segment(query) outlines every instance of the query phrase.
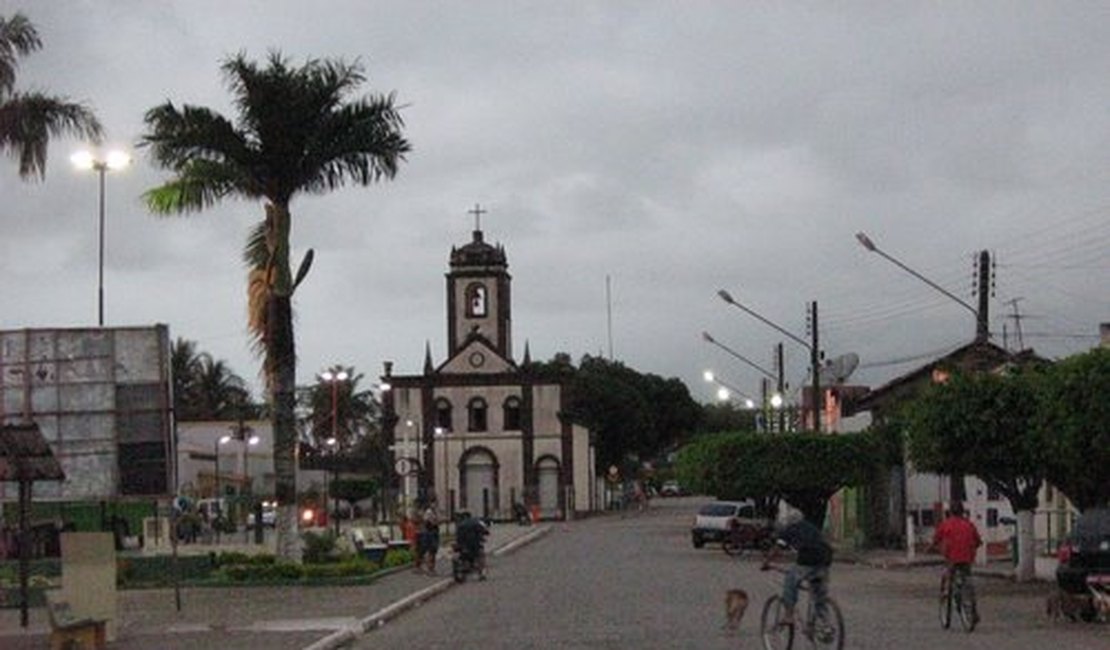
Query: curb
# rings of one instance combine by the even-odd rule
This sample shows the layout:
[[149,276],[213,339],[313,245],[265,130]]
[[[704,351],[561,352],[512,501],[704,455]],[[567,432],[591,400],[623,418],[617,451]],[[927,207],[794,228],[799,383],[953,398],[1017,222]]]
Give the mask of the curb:
[[[411,608],[419,605],[453,587],[455,583],[452,578],[446,578],[423,589],[401,599],[359,620],[358,624],[332,633],[307,646],[302,650],[334,650],[345,646],[386,623]],[[508,542],[490,552],[490,556],[499,557],[507,554],[546,535],[551,529],[550,525],[545,525]]]

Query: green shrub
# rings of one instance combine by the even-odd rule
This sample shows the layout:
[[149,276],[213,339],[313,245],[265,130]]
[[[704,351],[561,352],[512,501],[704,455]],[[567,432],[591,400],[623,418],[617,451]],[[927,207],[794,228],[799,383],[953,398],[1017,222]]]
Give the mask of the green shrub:
[[307,532],[303,533],[304,545],[303,560],[305,564],[320,564],[334,559],[334,553],[336,549],[336,537],[332,531],[326,531],[322,533]]
[[220,568],[217,574],[233,582],[262,582],[269,581],[300,580],[305,574],[305,567],[296,563],[286,562],[273,562],[261,564],[253,563],[227,565]]
[[[117,559],[117,583],[121,586],[168,586],[173,584],[174,568],[173,557],[168,555],[136,556]],[[209,577],[213,569],[213,558],[208,555],[190,555],[177,557],[177,567],[182,581],[201,580]]]
[[383,567],[390,568],[411,564],[414,560],[412,551],[409,549],[392,549],[386,552],[383,562]]

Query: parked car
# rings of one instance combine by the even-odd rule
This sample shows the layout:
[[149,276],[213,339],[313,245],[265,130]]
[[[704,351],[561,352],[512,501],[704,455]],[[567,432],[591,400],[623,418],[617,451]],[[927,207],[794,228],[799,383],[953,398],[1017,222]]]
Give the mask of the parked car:
[[747,500],[743,501],[715,501],[702,506],[697,513],[691,530],[693,546],[700,549],[706,542],[722,542],[733,527],[738,524],[757,525],[759,521],[756,516],[754,501]]
[[678,481],[672,480],[668,480],[663,483],[660,490],[660,495],[664,497],[675,497],[684,495],[684,491]]
[[[1056,572],[1057,585],[1065,593],[1076,595],[1091,595],[1095,589],[1104,594],[1110,592],[1110,508],[1091,508],[1080,514],[1076,521],[1072,531],[1058,548],[1058,564]],[[1092,599],[1080,613],[1083,620],[1093,620],[1096,614]]]

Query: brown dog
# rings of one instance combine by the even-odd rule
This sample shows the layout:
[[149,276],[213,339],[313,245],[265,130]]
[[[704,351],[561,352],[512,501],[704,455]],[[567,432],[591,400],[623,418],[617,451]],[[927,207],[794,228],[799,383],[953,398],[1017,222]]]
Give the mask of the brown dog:
[[730,634],[734,633],[738,628],[749,602],[749,598],[747,592],[741,589],[732,589],[726,591],[725,600],[726,622],[724,628]]

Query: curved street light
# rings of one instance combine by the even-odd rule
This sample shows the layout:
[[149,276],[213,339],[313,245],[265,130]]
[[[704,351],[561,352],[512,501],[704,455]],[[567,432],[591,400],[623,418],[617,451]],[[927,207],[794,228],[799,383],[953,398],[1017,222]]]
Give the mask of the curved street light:
[[811,302],[812,332],[813,338],[812,343],[808,342],[735,300],[733,296],[725,289],[721,289],[716,293],[723,301],[748,314],[806,348],[810,353],[812,392],[812,404],[813,430],[819,432],[821,428],[822,395],[820,385],[820,359],[821,355],[817,342],[818,333],[817,320],[817,301]]

